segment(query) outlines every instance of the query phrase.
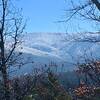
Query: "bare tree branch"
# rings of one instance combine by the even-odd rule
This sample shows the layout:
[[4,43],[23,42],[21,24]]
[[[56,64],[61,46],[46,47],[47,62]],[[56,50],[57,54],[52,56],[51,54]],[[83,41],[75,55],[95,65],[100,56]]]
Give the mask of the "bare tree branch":
[[100,2],[97,0],[91,0],[96,6],[100,12]]

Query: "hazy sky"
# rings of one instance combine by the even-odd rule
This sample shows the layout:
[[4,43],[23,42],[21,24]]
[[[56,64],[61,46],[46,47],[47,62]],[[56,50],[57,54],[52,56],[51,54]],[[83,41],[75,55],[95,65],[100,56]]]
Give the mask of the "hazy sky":
[[[60,23],[55,23],[58,21],[64,20],[66,14],[64,10],[69,6],[66,2],[65,4],[65,0],[16,0],[19,2],[15,3],[18,7],[23,9],[23,15],[26,20],[27,18],[27,24],[26,31],[29,32],[67,32],[65,31],[72,32],[76,32],[80,30],[81,31],[85,28],[86,30],[84,31],[88,31],[88,29],[92,31],[91,27],[90,29],[90,24],[88,23],[86,23],[78,21],[74,21],[68,24]],[[76,25],[78,26],[80,27],[76,27]],[[82,26],[82,30],[81,28]]]

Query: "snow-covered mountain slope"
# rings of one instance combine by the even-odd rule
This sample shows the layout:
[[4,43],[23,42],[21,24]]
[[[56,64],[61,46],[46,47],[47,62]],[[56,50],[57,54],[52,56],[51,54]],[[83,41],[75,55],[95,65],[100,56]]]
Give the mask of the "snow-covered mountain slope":
[[98,43],[82,42],[71,42],[66,40],[66,36],[68,36],[64,33],[27,33],[23,38],[23,42],[20,48],[17,49],[17,52],[21,52],[23,53],[22,57],[25,62],[27,61],[32,62],[30,61],[34,61],[34,64],[28,64],[23,67],[20,68],[22,69],[18,71],[17,74],[22,73],[30,72],[34,69],[32,68],[40,67],[41,65],[48,64],[48,65],[52,62],[56,63],[60,72],[61,69],[63,65],[64,68],[62,69],[65,71],[69,70],[73,70],[75,68],[74,64],[82,60],[82,56],[84,59],[84,55],[86,57],[95,57],[99,58],[100,57],[99,52],[100,48],[100,44]]
[[[47,53],[45,54],[49,54],[53,55],[58,56],[64,60],[62,56],[61,55],[61,49],[63,49],[63,47],[67,44],[63,42],[64,39],[66,34],[58,33],[27,33],[23,39],[24,41],[23,45],[25,46],[33,49],[33,48],[40,51]],[[67,52],[66,53],[67,55]]]
[[[25,46],[30,48],[35,49],[39,51],[44,52],[44,55],[45,53],[47,57],[49,53],[49,55],[54,55],[55,55],[55,56],[60,58],[64,60],[65,61],[69,61],[74,60],[71,58],[75,58],[75,59],[80,56],[83,56],[85,52],[86,53],[89,55],[92,54],[94,56],[100,56],[98,55],[99,51],[98,51],[100,48],[100,43],[83,42],[71,42],[66,40],[67,35],[64,33],[27,33],[25,37],[23,39],[26,41],[22,44]],[[97,37],[97,33],[96,35],[93,36],[93,33],[92,35],[92,39],[95,36]]]

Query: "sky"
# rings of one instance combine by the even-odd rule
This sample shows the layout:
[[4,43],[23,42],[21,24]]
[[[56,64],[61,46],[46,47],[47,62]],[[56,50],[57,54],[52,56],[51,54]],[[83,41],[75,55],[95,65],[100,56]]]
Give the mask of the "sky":
[[[63,21],[65,18],[66,13],[65,11],[68,6],[69,6],[66,2],[65,4],[65,0],[17,0],[16,4],[15,2],[16,7],[24,9],[22,10],[25,21],[26,19],[27,21],[26,31],[29,32],[57,32],[55,33],[60,32],[61,33],[65,32],[64,33],[68,31],[69,32],[74,32],[83,31],[84,28],[86,32],[87,30],[88,32],[88,28],[90,31],[93,31],[92,28],[88,27],[90,26],[90,23],[81,22],[77,20],[78,21],[73,20],[73,22],[69,23],[58,23],[58,21]],[[80,27],[75,27],[78,26]]]
[[64,0],[17,0],[18,2],[17,1],[16,6],[18,6],[18,7],[23,9],[23,15],[24,17],[27,21],[27,31],[30,32],[60,32],[65,30],[63,24],[56,23],[58,22],[56,21],[62,20],[64,13],[64,8],[65,10],[64,6],[65,2]]

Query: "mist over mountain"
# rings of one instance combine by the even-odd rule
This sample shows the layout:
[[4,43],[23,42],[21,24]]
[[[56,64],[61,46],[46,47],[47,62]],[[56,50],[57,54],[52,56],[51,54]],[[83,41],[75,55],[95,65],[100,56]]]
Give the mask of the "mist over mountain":
[[[21,73],[22,74],[29,73],[27,72],[32,72],[33,69],[38,67],[43,66],[46,64],[49,66],[51,62],[52,62],[58,66],[58,71],[65,71],[72,70],[76,68],[75,64],[78,62],[82,62],[84,61],[84,57],[91,58],[99,58],[98,52],[99,54],[100,47],[99,43],[83,42],[73,42],[69,40],[68,42],[66,39],[67,35],[64,33],[27,33],[23,38],[23,42],[20,48],[17,49],[17,52],[22,52],[23,54],[22,53],[23,62],[35,62],[33,63],[28,63],[24,66],[20,68],[17,72],[17,74]],[[63,65],[63,70],[62,68]]]

